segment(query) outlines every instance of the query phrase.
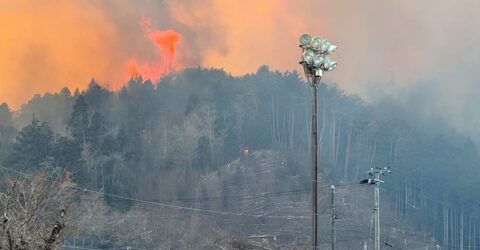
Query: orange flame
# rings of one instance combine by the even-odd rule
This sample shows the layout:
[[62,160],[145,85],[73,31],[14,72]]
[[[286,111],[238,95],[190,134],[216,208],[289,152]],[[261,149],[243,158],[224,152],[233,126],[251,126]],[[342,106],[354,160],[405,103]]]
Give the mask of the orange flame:
[[134,77],[140,75],[146,79],[149,79],[153,81],[158,81],[163,76],[172,72],[180,69],[180,66],[175,62],[176,50],[176,46],[181,40],[180,34],[172,30],[159,31],[153,28],[149,19],[145,18],[140,22],[141,27],[145,34],[145,37],[151,41],[158,49],[159,55],[160,56],[159,61],[140,63],[134,58],[130,58],[127,62],[127,72],[129,77]]

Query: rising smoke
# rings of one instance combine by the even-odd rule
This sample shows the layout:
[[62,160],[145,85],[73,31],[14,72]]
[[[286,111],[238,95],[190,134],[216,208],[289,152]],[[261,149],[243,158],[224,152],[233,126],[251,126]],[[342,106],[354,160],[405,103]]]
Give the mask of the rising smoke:
[[[299,70],[297,42],[298,35],[304,32],[322,35],[340,46],[336,57],[340,68],[327,76],[327,80],[333,80],[349,92],[361,93],[365,97],[372,99],[373,93],[411,93],[419,90],[398,91],[399,86],[415,86],[419,82],[432,82],[432,89],[424,88],[435,112],[445,106],[444,112],[464,114],[471,97],[468,93],[478,92],[477,75],[476,70],[464,70],[478,66],[480,36],[476,29],[480,24],[480,2],[472,0],[450,1],[427,0],[423,1],[396,1],[368,0],[364,1],[268,0],[223,1],[219,0],[154,1],[150,0],[128,1],[47,1],[36,2],[20,1],[0,1],[0,52],[0,101],[5,101],[17,108],[34,94],[58,90],[64,86],[84,89],[92,77],[117,90],[131,75],[140,74],[155,80],[174,69],[200,66],[222,68],[235,75],[253,72],[264,63],[277,70]],[[474,122],[455,119],[460,127],[472,129]],[[144,17],[151,18],[147,29],[140,23]],[[165,40],[176,47],[164,46]],[[152,37],[158,35],[164,38],[157,40]],[[395,87],[385,87],[387,83]]]

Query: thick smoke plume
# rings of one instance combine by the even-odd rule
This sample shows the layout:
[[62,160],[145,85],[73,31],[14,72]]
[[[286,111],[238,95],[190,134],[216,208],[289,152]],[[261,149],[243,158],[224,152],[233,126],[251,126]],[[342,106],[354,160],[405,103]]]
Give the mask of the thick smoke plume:
[[[425,90],[433,107],[447,106],[442,112],[462,114],[466,111],[471,93],[479,92],[476,82],[478,65],[480,37],[477,29],[480,25],[480,2],[472,0],[446,1],[431,0],[419,1],[395,1],[373,0],[357,1],[297,0],[253,0],[235,1],[213,0],[156,1],[150,0],[129,1],[124,0],[88,1],[20,1],[0,1],[0,102],[6,101],[16,109],[34,94],[58,90],[64,86],[84,89],[92,78],[117,90],[133,74],[142,74],[154,80],[176,68],[200,66],[222,68],[235,75],[255,72],[263,63],[277,70],[301,70],[298,64],[299,52],[297,46],[299,34],[306,32],[321,35],[340,46],[335,58],[339,63],[339,69],[327,75],[325,80],[333,80],[349,92],[360,93],[364,96],[373,96],[371,91],[397,93],[396,88],[384,88],[387,84],[404,87],[409,85],[414,88],[417,82],[435,82],[428,86],[441,86]],[[160,31],[174,31],[182,36],[179,42],[173,32],[162,33],[146,32],[138,23],[145,16],[151,19],[151,28]],[[152,34],[164,34],[174,47],[163,46],[152,41]],[[468,121],[468,126],[460,119],[456,119],[461,127],[472,129],[473,121]],[[470,116],[480,123],[480,117]]]

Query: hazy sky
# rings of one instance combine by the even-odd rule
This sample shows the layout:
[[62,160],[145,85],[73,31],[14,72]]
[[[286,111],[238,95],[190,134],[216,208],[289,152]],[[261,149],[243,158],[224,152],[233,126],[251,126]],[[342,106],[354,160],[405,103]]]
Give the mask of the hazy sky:
[[[178,32],[181,38],[176,49],[175,68],[203,66],[221,68],[237,76],[254,71],[263,64],[279,70],[300,70],[298,63],[300,52],[297,46],[299,35],[305,32],[317,34],[340,46],[335,58],[339,65],[336,70],[325,77],[329,80],[335,82],[348,91],[362,94],[366,97],[397,91],[398,86],[422,84],[425,97],[433,102],[431,106],[453,110],[462,121],[467,103],[476,102],[469,99],[473,93],[479,93],[477,80],[480,52],[479,47],[480,1],[474,0],[361,0],[326,1],[320,0],[195,0],[135,1],[121,0],[89,1],[83,0],[53,1],[0,0],[0,103],[5,101],[15,108],[30,98],[33,94],[59,90],[63,86],[84,89],[92,77],[113,88],[118,88],[129,77],[128,64],[133,60],[139,64],[156,65],[162,60],[161,51],[149,40],[141,26],[142,19],[149,19],[153,28],[160,32],[169,31]],[[406,95],[413,91],[402,91]]]

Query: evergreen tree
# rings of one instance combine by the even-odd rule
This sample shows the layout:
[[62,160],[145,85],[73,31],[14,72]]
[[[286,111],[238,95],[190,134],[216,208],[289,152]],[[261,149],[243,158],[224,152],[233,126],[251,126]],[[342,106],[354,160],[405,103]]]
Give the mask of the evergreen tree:
[[12,115],[10,111],[10,109],[6,103],[4,103],[0,105],[0,163],[3,162],[10,152],[11,144],[12,141],[15,136],[16,131],[13,127]]
[[29,168],[37,168],[49,157],[53,157],[54,137],[52,131],[46,122],[40,122],[34,115],[31,122],[31,123],[22,129],[18,134],[13,145],[11,154],[7,158],[5,164],[10,167],[20,168],[24,169]]
[[97,111],[102,112],[102,115],[108,115],[109,109],[110,107],[109,102],[111,101],[112,93],[107,89],[99,85],[95,80],[96,79],[91,79],[90,83],[86,92],[82,95],[84,99],[89,105],[90,110],[93,111]]
[[89,107],[82,94],[77,99],[73,107],[70,120],[68,125],[68,129],[73,140],[77,143],[82,144],[82,147],[85,148],[87,143],[88,131],[90,116],[90,112]]
[[2,103],[0,106],[0,126],[4,128],[12,127],[13,126],[12,119],[12,114],[11,114],[9,106],[5,103]]
[[82,161],[81,158],[81,144],[76,143],[68,137],[60,137],[56,142],[54,149],[54,156],[56,165],[60,167],[66,168],[74,172],[80,166]]
[[211,169],[212,167],[212,159],[211,155],[212,155],[210,147],[210,141],[207,136],[201,136],[198,141],[197,147],[196,150],[195,164],[198,168],[203,169],[207,169],[207,171]]
[[86,139],[88,143],[92,146],[94,150],[99,150],[102,144],[102,137],[104,137],[106,132],[105,123],[104,119],[102,117],[99,112],[95,112],[92,116],[88,126],[87,137]]

